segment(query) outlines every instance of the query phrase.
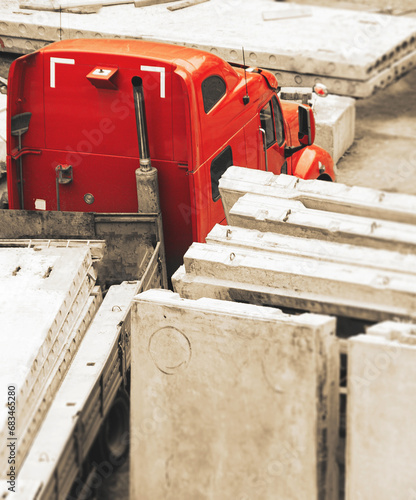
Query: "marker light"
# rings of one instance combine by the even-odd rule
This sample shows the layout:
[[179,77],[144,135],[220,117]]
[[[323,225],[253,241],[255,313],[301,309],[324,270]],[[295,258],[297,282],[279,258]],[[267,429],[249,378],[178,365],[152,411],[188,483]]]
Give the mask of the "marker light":
[[328,95],[328,91],[327,87],[323,84],[319,83],[317,83],[313,88],[314,93],[321,97],[327,97]]

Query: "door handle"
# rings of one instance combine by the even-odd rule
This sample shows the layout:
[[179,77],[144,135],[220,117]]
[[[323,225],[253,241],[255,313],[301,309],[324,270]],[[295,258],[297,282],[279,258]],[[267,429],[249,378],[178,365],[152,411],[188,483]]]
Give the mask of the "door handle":
[[268,171],[268,166],[267,149],[266,136],[266,132],[264,128],[260,127],[259,130],[262,135],[263,141],[263,146],[265,157],[265,170]]

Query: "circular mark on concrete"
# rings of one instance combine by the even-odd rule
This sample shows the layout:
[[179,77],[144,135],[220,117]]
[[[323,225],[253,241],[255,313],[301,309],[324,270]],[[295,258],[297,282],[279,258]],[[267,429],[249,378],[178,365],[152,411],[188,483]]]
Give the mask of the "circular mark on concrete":
[[8,28],[8,24],[4,22],[0,22],[0,28],[1,30],[6,29]]
[[27,40],[25,43],[25,45],[26,49],[31,50],[33,50],[33,46],[31,41]]
[[270,56],[269,57],[269,61],[271,64],[275,64],[277,60],[276,57],[277,56],[272,55]]
[[211,47],[210,52],[214,54],[218,54],[218,50],[216,48],[212,48]]
[[153,333],[149,340],[148,351],[157,368],[163,373],[170,375],[178,373],[186,368],[191,358],[191,345],[189,340],[185,334],[179,330],[173,327],[165,327]]
[[39,26],[37,32],[38,30],[38,34],[43,36],[44,35],[46,31],[44,27],[43,26]]
[[329,74],[334,73],[335,69],[336,71],[336,67],[335,63],[331,62],[332,63],[329,63],[327,67],[327,71]]
[[21,33],[24,34],[26,33],[27,29],[25,25],[26,24],[20,23],[22,24],[19,24],[18,28]]
[[235,60],[236,59],[238,58],[238,54],[235,50],[231,50],[233,51],[230,51],[230,57]]
[[249,59],[254,62],[257,60],[257,54],[253,52],[249,54]]
[[300,75],[296,75],[295,77],[295,81],[297,84],[301,84],[302,82],[303,81],[301,76]]
[[83,38],[84,35],[82,31],[77,31],[75,35],[76,38]]
[[5,41],[5,46],[9,48],[12,48],[13,46],[13,40],[9,38],[8,37]]

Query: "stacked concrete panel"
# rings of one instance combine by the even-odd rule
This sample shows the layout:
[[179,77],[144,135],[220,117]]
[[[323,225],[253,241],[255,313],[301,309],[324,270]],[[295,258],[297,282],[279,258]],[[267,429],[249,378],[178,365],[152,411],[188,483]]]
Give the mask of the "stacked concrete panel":
[[[101,299],[99,290],[94,289],[95,277],[90,248],[85,244],[76,248],[58,248],[43,246],[35,248],[0,248],[0,284],[2,291],[1,323],[3,327],[0,352],[2,371],[0,384],[6,394],[7,387],[13,384],[16,388],[16,416],[19,445],[17,451],[17,467],[19,468],[38,428],[46,413]],[[1,412],[1,436],[5,441],[7,434],[7,408],[3,406]],[[5,448],[1,452],[1,473],[3,477],[7,469]]]
[[[182,296],[193,298],[205,296],[267,305],[361,319],[369,321],[380,321],[393,318],[414,319],[416,300],[416,277],[400,270],[391,270],[383,269],[381,264],[377,264],[377,254],[371,249],[360,247],[357,253],[363,252],[365,260],[369,261],[373,255],[374,267],[368,267],[358,262],[352,262],[345,251],[343,259],[338,257],[335,253],[339,246],[325,245],[325,251],[329,250],[329,256],[312,254],[321,248],[315,240],[306,240],[312,250],[311,255],[301,254],[297,252],[280,251],[279,248],[268,251],[255,246],[258,240],[255,234],[247,234],[247,247],[236,247],[220,244],[205,244],[195,243],[189,248],[184,257],[184,265],[173,275],[172,280],[175,288]],[[392,255],[396,258],[401,259],[401,254]]]
[[[87,456],[98,430],[109,410],[122,378],[121,359],[119,355],[121,334],[130,336],[130,319],[129,314],[131,303],[139,288],[138,282],[124,282],[120,285],[110,287],[87,331],[72,363],[61,385],[55,395],[51,406],[34,440],[31,448],[19,472],[17,492],[10,496],[19,500],[61,498],[66,498],[79,473],[79,466]],[[114,471],[116,463],[105,462],[104,466],[107,473],[109,467]],[[7,484],[1,482],[0,494],[7,495]],[[77,496],[84,485],[80,480],[76,485]],[[124,434],[123,439],[129,439]]]
[[[169,12],[164,4],[137,9],[132,5],[120,5],[102,8],[99,12],[87,15],[19,9],[19,4],[16,0],[14,9],[1,11],[0,35],[2,51],[26,53],[62,38],[112,38],[116,37],[149,39],[182,44],[207,50],[235,63],[243,63],[241,40],[245,42],[245,60],[250,65],[269,69],[275,72],[281,86],[312,86],[318,81],[325,83],[331,92],[359,97],[369,96],[376,88],[384,87],[415,66],[416,21],[412,18],[381,15],[370,13],[310,6],[305,14],[304,7],[277,3],[273,4],[266,0],[239,3],[216,1],[205,2],[187,9]],[[301,9],[300,15],[288,15],[288,10]]]
[[399,499],[410,500],[416,497],[416,436],[414,429],[416,406],[416,325],[390,322],[385,322],[369,329],[366,334],[354,338],[349,341],[348,375],[347,460],[346,500],[366,500],[372,498],[383,500]]
[[132,314],[132,402],[131,411],[132,433],[130,462],[131,498],[152,499],[156,498],[245,499],[335,499],[336,481],[335,453],[337,441],[338,357],[334,319],[318,315],[305,314],[292,316],[275,309],[208,299],[186,300],[169,291],[153,290],[136,296]]
[[416,197],[411,195],[387,192],[359,186],[349,186],[338,183],[327,183],[316,180],[306,180],[288,175],[275,175],[269,172],[232,166],[224,173],[219,182],[219,188],[225,212],[227,217],[237,200],[245,194],[260,194],[280,198],[284,200],[301,202],[305,208],[352,215],[410,224],[416,224]]

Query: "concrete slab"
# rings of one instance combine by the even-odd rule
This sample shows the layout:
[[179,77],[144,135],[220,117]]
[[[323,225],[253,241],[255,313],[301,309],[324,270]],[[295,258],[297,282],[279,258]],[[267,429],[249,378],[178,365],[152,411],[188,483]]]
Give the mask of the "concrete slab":
[[227,169],[221,178],[219,184],[219,188],[226,216],[240,197],[247,193],[256,193],[286,200],[291,201],[295,200],[299,202],[306,208],[360,216],[364,214],[368,218],[373,218],[409,224],[416,224],[416,196],[399,193],[393,193],[369,188],[315,180],[306,180],[287,175],[274,175],[273,173],[233,166]]
[[414,451],[416,446],[416,435],[414,431],[414,422],[416,394],[416,346],[415,325],[392,324],[376,326],[369,330],[367,335],[361,335],[349,340],[348,375],[347,440],[346,500],[366,500],[370,498],[389,500],[393,498],[410,499],[415,497],[416,460]]
[[[86,456],[96,432],[103,420],[101,409],[106,414],[109,409],[109,400],[113,395],[112,389],[120,384],[121,376],[118,353],[120,333],[124,327],[123,322],[129,326],[128,315],[133,297],[137,293],[138,283],[132,282],[110,287],[101,306],[87,332],[46,417],[36,437],[29,453],[19,473],[19,479],[25,487],[12,496],[18,500],[29,500],[27,493],[34,484],[41,482],[41,487],[33,498],[50,498],[58,487],[63,499],[69,493],[69,489],[77,475],[76,458],[78,452],[83,460]],[[75,436],[76,429],[80,432],[81,448],[77,449]],[[101,390],[101,382],[106,389],[106,397],[102,401]]]
[[[366,267],[296,256],[221,245],[194,243],[184,255],[184,264],[186,275],[175,273],[172,279],[176,291],[185,297],[196,298],[208,293],[208,285],[219,292],[217,297],[253,303],[284,307],[321,313],[377,321],[398,317],[412,320],[415,316],[413,308],[416,298],[416,281],[407,274]],[[185,282],[188,292],[178,281]]]
[[[102,8],[97,14],[82,15],[53,12],[18,11],[16,2],[15,12],[5,11],[1,12],[0,36],[6,52],[32,51],[39,42],[44,43],[64,38],[97,37],[118,37],[150,39],[193,46],[216,53],[228,61],[241,63],[243,59],[241,47],[245,45],[246,61],[252,65],[292,74],[297,85],[310,85],[302,80],[302,75],[318,75],[334,79],[328,87],[334,92],[346,82],[367,82],[398,63],[413,52],[416,45],[416,21],[410,18],[378,15],[370,13],[310,6],[312,16],[270,21],[263,21],[262,12],[271,10],[280,15],[291,6],[280,3],[271,4],[268,0],[240,1],[238,5],[220,0],[212,0],[190,8],[169,12],[166,5],[155,5],[138,9],[131,5]],[[397,79],[402,64],[390,74],[391,80]],[[373,82],[366,95],[370,95],[377,84]],[[282,80],[281,85],[289,86],[293,84],[278,77]],[[387,29],[390,36],[384,36]]]
[[[50,401],[43,402],[40,396],[48,384],[48,378],[79,315],[94,284],[94,278],[87,276],[89,272],[93,275],[90,250],[87,246],[83,248],[43,248],[39,250],[28,248],[0,248],[1,267],[0,282],[4,297],[0,313],[3,332],[0,351],[2,370],[0,377],[0,385],[5,390],[11,384],[16,385],[17,432],[21,440],[17,453],[17,462],[20,463],[26,452],[33,436],[32,430],[39,424],[38,408],[43,405],[47,409]],[[7,425],[7,406],[2,406],[0,412],[0,430],[4,440],[8,434]],[[7,466],[5,462],[7,450],[3,449],[0,456],[1,462],[0,473],[4,476]]]
[[334,447],[336,443],[338,358],[334,319],[307,314],[296,316],[284,315],[278,310],[250,305],[208,300],[188,301],[169,291],[153,290],[136,296],[132,316],[132,395],[131,418],[133,431],[130,460],[131,498],[152,499],[158,498],[241,499],[333,499],[336,482]]
[[336,242],[376,248],[403,253],[416,253],[416,226],[412,224],[407,224],[366,217],[306,208],[300,201],[290,200],[248,193],[238,200],[230,211],[227,219],[230,225],[259,230],[265,232],[273,232],[301,237],[320,239]]
[[346,263],[353,266],[391,271],[408,274],[416,274],[416,254],[402,254],[397,252],[329,241],[322,239],[313,239],[268,232],[262,232],[255,229],[248,229],[235,226],[226,226],[217,224],[210,232],[205,239],[208,244],[222,245],[233,249],[254,250],[258,251],[260,255],[271,255],[276,257],[279,255],[296,256],[315,259],[319,261],[338,263]]

